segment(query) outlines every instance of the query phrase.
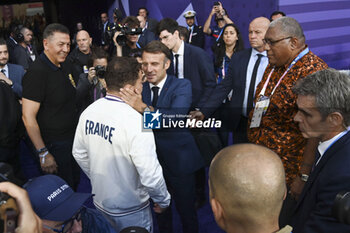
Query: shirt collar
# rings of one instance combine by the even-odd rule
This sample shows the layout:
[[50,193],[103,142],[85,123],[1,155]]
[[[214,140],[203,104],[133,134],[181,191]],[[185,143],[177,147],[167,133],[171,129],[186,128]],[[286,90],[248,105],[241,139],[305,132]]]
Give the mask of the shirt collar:
[[153,89],[151,88],[155,86],[159,87],[159,89],[160,91],[163,87],[167,78],[167,74],[165,77],[165,78],[156,85],[155,85],[151,83],[148,84],[150,84],[150,88]]
[[267,52],[265,50],[262,52],[257,51],[256,49],[252,48],[252,55],[255,56],[258,54],[262,54],[263,56],[267,57]]
[[350,127],[347,128],[347,129],[342,132],[338,134],[332,138],[326,141],[322,142],[320,142],[318,146],[318,150],[321,156],[322,156],[331,145],[350,130]]
[[43,51],[40,55],[41,58],[52,70],[56,71],[60,69],[61,68],[57,66],[51,62],[44,52]]
[[178,54],[180,55],[178,56],[183,56],[184,54],[184,43],[182,40],[181,43],[179,50],[176,52],[178,53],[174,53],[173,51],[173,55]]

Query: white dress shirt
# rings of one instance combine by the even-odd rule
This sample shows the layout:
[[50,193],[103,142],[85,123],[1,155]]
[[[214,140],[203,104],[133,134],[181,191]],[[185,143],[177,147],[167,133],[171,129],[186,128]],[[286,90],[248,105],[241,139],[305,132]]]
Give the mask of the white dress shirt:
[[[248,96],[251,79],[254,67],[258,57],[257,55],[259,52],[253,48],[251,54],[248,65],[247,70],[246,77],[245,92],[244,96],[242,114],[247,117],[247,107]],[[255,91],[258,84],[259,84],[263,77],[264,72],[268,64],[268,60],[266,51],[259,53],[263,55],[260,62],[257,73],[255,84]]]
[[174,51],[173,54],[173,58],[174,70],[174,74],[176,73],[175,71],[176,67],[176,63],[175,54],[179,54],[178,61],[179,61],[178,68],[178,78],[183,79],[184,77],[184,43],[182,40],[181,43],[179,50],[175,53]]

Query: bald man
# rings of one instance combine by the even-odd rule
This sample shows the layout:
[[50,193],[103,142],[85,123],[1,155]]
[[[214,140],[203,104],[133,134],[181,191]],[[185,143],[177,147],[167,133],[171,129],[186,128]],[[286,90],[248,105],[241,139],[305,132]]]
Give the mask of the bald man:
[[[72,51],[67,58],[71,63],[73,67],[73,76],[74,78],[78,78],[81,73],[88,73],[88,66],[87,66],[89,58],[91,54],[91,51],[92,39],[87,31],[83,30],[81,30],[77,32],[76,37],[76,42],[78,47],[72,50]],[[77,80],[75,80],[76,82],[77,84]]]
[[209,174],[210,203],[217,223],[226,233],[236,233],[240,232],[251,233],[269,233],[273,232],[286,233],[290,233],[292,228],[286,225],[283,229],[279,230],[278,220],[283,201],[286,195],[286,188],[284,168],[279,156],[272,151],[264,147],[252,144],[240,144],[224,148],[218,153],[213,160],[210,167]]
[[265,70],[268,64],[268,60],[263,41],[266,32],[270,23],[269,19],[262,17],[257,17],[249,24],[249,40],[251,48],[238,52],[233,54],[225,79],[217,85],[215,89],[205,103],[204,107],[201,108],[201,112],[197,111],[190,112],[194,117],[200,120],[210,117],[222,104],[223,100],[227,99],[228,95],[232,89],[233,91],[228,111],[230,115],[231,121],[229,126],[233,133],[233,139],[234,143],[244,143],[248,142],[247,135],[248,109],[252,108],[252,102],[256,87],[262,78]]

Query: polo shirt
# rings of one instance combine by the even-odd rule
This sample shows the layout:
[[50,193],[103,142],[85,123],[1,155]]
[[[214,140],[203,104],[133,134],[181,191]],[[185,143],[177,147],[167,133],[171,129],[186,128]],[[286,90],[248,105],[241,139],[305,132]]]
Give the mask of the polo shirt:
[[44,143],[55,141],[68,140],[74,138],[75,129],[77,122],[77,114],[75,100],[76,91],[69,77],[71,74],[70,66],[65,63],[60,63],[61,67],[58,67],[51,62],[43,52],[32,64],[24,76],[22,81],[23,89],[23,98],[25,98],[40,103],[40,107],[37,116],[37,120]]

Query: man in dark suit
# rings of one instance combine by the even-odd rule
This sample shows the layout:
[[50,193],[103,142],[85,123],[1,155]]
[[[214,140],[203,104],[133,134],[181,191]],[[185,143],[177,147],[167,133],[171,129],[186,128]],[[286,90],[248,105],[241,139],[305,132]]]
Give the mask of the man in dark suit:
[[19,32],[17,36],[17,41],[19,46],[15,47],[13,53],[14,51],[13,59],[12,63],[20,65],[26,70],[28,69],[30,64],[32,64],[35,59],[36,59],[38,55],[35,48],[33,47],[32,43],[33,33],[29,28],[23,27],[22,27]]
[[[214,66],[212,60],[204,50],[198,47],[185,43],[179,38],[178,23],[174,20],[170,18],[165,18],[158,23],[157,32],[160,41],[170,49],[172,53],[171,64],[167,72],[170,75],[174,75],[180,79],[187,79],[191,81],[192,89],[192,103],[191,110],[197,109],[204,105],[206,100],[212,92],[216,85],[216,78],[214,72]],[[214,141],[212,138],[208,139],[210,132],[202,132],[206,129],[194,129],[192,132],[201,151],[203,157],[209,158],[208,161],[217,152],[215,147],[220,147],[214,143],[213,148],[207,148],[208,141]],[[206,201],[204,190],[205,180],[205,173],[204,168],[197,171],[197,202],[196,206],[199,207]]]
[[5,82],[11,86],[18,99],[22,98],[22,77],[24,76],[25,72],[22,66],[8,63],[9,57],[8,49],[6,44],[6,40],[0,39],[0,80],[4,80]]
[[178,78],[181,79],[185,78],[190,80],[192,85],[192,108],[197,108],[202,105],[215,87],[216,85],[216,81],[214,72],[213,63],[203,49],[187,44],[180,39],[178,29],[178,25],[176,21],[170,18],[165,18],[158,23],[157,30],[160,41],[164,44],[171,50],[172,54],[171,64],[167,72],[170,75],[174,75]]
[[147,28],[145,27],[146,25],[146,21],[144,17],[139,15],[137,18],[140,22],[140,28],[142,28],[142,35],[141,33],[138,40],[138,44],[142,47],[141,48],[145,46],[150,42],[156,39],[155,36],[155,34]]
[[187,28],[189,32],[188,38],[186,42],[192,45],[202,48],[204,48],[204,35],[202,27],[200,26],[195,25],[195,21],[194,17],[196,16],[196,12],[191,10],[190,10],[186,12],[185,12],[183,16],[185,17],[188,27]]
[[[189,129],[183,128],[173,128],[162,125],[161,129],[154,131],[158,157],[159,161],[162,166],[165,178],[170,192],[175,201],[176,207],[181,219],[184,233],[193,233],[198,232],[198,223],[195,205],[195,171],[204,165],[199,151]],[[190,108],[192,99],[191,94],[191,85],[189,81],[184,79],[178,79],[173,76],[167,75],[166,72],[170,65],[170,52],[163,44],[158,41],[151,41],[144,49],[142,55],[142,65],[148,82],[144,84],[141,100],[141,94],[129,93],[125,89],[123,100],[141,113],[147,110],[162,114],[163,120],[175,122],[185,121],[186,119],[180,115],[186,115]],[[172,232],[171,215],[171,210],[169,209],[158,217],[158,224],[161,232]]]
[[146,28],[151,31],[151,32],[156,33],[156,29],[158,22],[157,20],[149,17],[149,13],[148,9],[144,7],[140,7],[138,10],[138,16],[142,16],[144,17],[146,21],[145,28]]
[[270,21],[264,17],[258,17],[251,22],[249,26],[249,40],[251,48],[235,53],[233,55],[230,62],[227,75],[223,81],[218,84],[213,92],[207,100],[205,104],[200,111],[191,112],[192,115],[198,119],[202,120],[206,117],[210,117],[221,105],[222,101],[226,99],[232,89],[232,101],[230,101],[230,106],[231,124],[233,133],[234,143],[241,143],[248,142],[247,135],[247,126],[249,110],[254,106],[252,102],[256,87],[262,78],[266,67],[268,64],[268,60],[264,46],[263,39],[268,28]]
[[293,120],[299,124],[299,128],[304,138],[317,138],[320,142],[317,149],[315,157],[310,176],[301,177],[306,183],[298,201],[292,220],[293,232],[298,233],[309,233],[313,232],[317,233],[336,232],[350,232],[350,226],[340,223],[332,214],[331,208],[338,192],[350,190],[350,131],[350,109],[349,105],[350,97],[350,77],[333,69],[328,69],[316,72],[299,81],[292,89],[297,96],[298,111]]

